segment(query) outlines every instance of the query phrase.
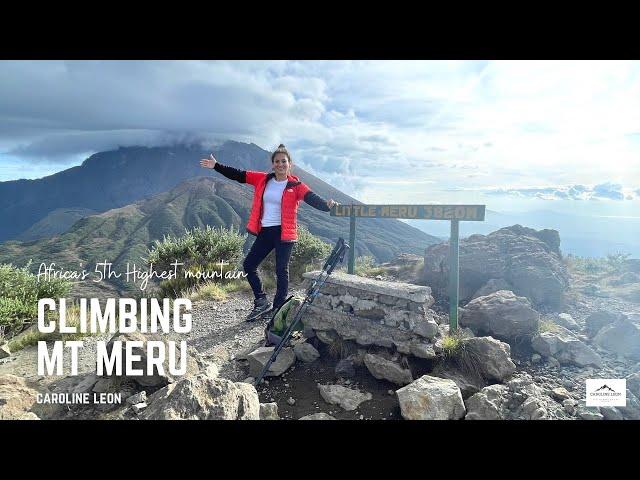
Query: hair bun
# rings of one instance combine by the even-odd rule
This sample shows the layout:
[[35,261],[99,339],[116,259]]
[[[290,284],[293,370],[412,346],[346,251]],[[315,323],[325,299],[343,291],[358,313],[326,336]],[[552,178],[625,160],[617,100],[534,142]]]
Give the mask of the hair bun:
[[280,148],[286,148],[284,144],[281,144],[277,147]]

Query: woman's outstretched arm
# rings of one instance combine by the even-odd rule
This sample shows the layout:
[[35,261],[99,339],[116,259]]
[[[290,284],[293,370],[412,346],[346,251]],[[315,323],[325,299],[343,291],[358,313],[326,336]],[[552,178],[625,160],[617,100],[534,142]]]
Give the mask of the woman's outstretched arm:
[[306,203],[319,210],[326,211],[330,211],[331,207],[337,203],[333,200],[325,200],[321,197],[310,190],[304,195],[303,199]]
[[246,171],[220,164],[215,158],[212,153],[209,159],[202,159],[199,164],[204,168],[208,168],[213,169],[230,179],[235,180],[241,183],[246,183]]

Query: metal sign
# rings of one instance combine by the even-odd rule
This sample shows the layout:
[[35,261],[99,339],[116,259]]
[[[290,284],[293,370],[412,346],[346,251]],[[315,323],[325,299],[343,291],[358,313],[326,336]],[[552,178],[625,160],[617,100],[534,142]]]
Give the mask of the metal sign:
[[350,244],[348,268],[348,273],[353,274],[355,265],[355,226],[357,217],[374,218],[392,218],[438,220],[447,220],[451,221],[449,261],[449,277],[450,331],[455,331],[458,326],[459,278],[459,221],[485,221],[485,205],[336,205],[331,210],[331,216],[350,218]]
[[355,217],[383,218],[423,219],[444,220],[479,221],[484,221],[485,213],[485,205],[337,205],[332,208],[331,215],[341,217],[350,217],[352,210]]

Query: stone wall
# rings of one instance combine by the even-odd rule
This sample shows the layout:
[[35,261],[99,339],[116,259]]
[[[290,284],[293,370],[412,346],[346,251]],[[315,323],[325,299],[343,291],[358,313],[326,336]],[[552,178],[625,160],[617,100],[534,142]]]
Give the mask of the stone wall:
[[[304,318],[305,327],[313,329],[320,340],[328,342],[339,337],[345,340],[351,340],[363,346],[375,345],[390,348],[395,348],[398,352],[424,358],[435,358],[433,345],[434,339],[438,333],[437,314],[429,308],[434,302],[430,287],[405,283],[380,281],[335,271],[327,280],[313,304],[309,306]],[[316,279],[320,272],[316,271],[304,274],[308,286],[311,279]]]

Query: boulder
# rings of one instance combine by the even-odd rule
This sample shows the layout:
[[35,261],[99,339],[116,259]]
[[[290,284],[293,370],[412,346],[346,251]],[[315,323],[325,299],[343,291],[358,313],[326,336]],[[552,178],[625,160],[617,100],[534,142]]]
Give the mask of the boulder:
[[508,387],[504,385],[492,385],[486,387],[466,400],[465,404],[467,412],[464,420],[499,420],[503,418],[501,411],[502,404],[504,403],[506,394]]
[[[120,346],[122,349],[122,359],[126,354],[125,350],[126,342],[140,341],[143,346],[132,348],[132,354],[140,356],[140,360],[131,364],[134,369],[140,369],[146,372],[147,368],[147,342],[152,341],[159,341],[165,343],[165,351],[168,352],[167,339],[163,336],[159,334],[143,333],[137,331],[129,333],[117,333],[110,339],[106,346],[107,352],[111,355],[116,341],[121,341]],[[142,387],[160,387],[176,381],[183,377],[197,373],[199,369],[198,363],[193,355],[188,352],[186,361],[187,367],[186,372],[184,376],[174,376],[169,371],[169,355],[167,354],[162,365],[164,371],[161,375],[156,365],[152,374],[147,374],[140,376],[122,376],[118,377],[119,380],[126,379],[132,380]],[[181,349],[176,347],[176,364],[181,364]]]
[[397,390],[396,394],[399,401],[402,417],[409,420],[442,420],[459,419],[465,416],[465,408],[461,392],[453,380],[425,375],[410,384]]
[[614,322],[603,327],[599,331],[593,339],[593,343],[611,352],[628,357],[633,359],[640,360],[640,328],[635,324],[625,318],[620,318]]
[[378,379],[384,379],[399,385],[406,385],[412,382],[413,378],[411,372],[408,368],[404,368],[397,362],[387,359],[382,356],[368,353],[364,358],[364,364],[373,376]]
[[[528,297],[534,305],[544,305],[553,308],[560,308],[564,301],[564,295],[569,283],[569,276],[559,250],[560,238],[556,230],[542,230],[538,231],[517,225],[500,229],[488,235],[473,235],[459,241],[460,287],[460,298],[463,302],[471,299],[472,295],[492,279],[501,279],[508,283],[515,295]],[[424,271],[424,283],[431,286],[436,296],[444,298],[447,296],[449,253],[448,241],[427,247],[425,252]]]
[[308,343],[300,343],[295,345],[293,349],[296,357],[299,360],[308,363],[310,363],[318,359],[320,356],[319,352],[312,345]]
[[48,404],[37,404],[37,395],[49,393],[47,389],[27,380],[24,378],[9,374],[0,374],[0,420],[13,420],[30,419],[49,418],[56,410],[56,406]]
[[356,390],[337,385],[324,385],[318,384],[319,391],[323,399],[328,403],[338,405],[348,411],[354,411],[361,403],[373,399],[372,394],[367,392],[363,393]]
[[532,308],[530,302],[524,297],[517,296],[511,291],[502,290],[486,296],[476,298],[460,309],[460,314],[459,318],[461,325],[468,326],[475,332],[482,331],[498,338],[511,339],[519,336],[536,334],[538,328],[540,314]]
[[626,377],[626,381],[627,387],[634,395],[640,398],[640,371],[630,375]]
[[597,367],[602,367],[602,359],[600,355],[580,340],[572,333],[568,330],[557,325],[552,331],[543,332],[537,335],[532,339],[531,346],[535,351],[544,356],[554,358],[561,364],[573,364],[579,366],[593,365]]
[[147,401],[149,405],[139,417],[146,419],[160,420],[258,420],[260,416],[260,404],[257,392],[253,386],[242,382],[235,383],[226,379],[209,377],[204,373],[200,373],[168,385],[150,396]]
[[298,420],[336,420],[335,418],[330,415],[323,412],[320,412],[302,417]]
[[336,364],[335,371],[336,376],[344,378],[353,378],[356,374],[353,359],[349,358],[344,358],[346,359],[342,359]]
[[[248,355],[247,358],[249,365],[249,376],[257,377],[267,363],[273,353],[275,347],[260,347]],[[296,356],[292,348],[283,348],[276,359],[271,365],[265,376],[279,376],[291,367],[295,362]]]
[[260,403],[259,408],[259,414],[260,420],[279,420],[280,418],[278,414],[278,408],[277,403],[274,402],[270,403]]
[[476,366],[484,378],[496,380],[501,382],[512,375],[516,371],[516,367],[510,356],[510,345],[500,341],[490,336],[469,338],[463,341],[463,347],[470,359]]
[[560,313],[554,318],[554,322],[559,325],[567,329],[572,330],[579,330],[580,327],[570,314],[566,313]]
[[147,401],[147,398],[146,391],[142,391],[138,393],[133,395],[132,395],[126,399],[126,403],[130,405],[133,405],[145,402]]
[[505,280],[502,278],[497,278],[499,279],[492,278],[474,293],[474,294],[471,298],[472,300],[479,297],[488,295],[496,292],[502,290],[507,290],[512,291],[513,287]]
[[623,317],[621,314],[607,311],[603,310],[598,310],[588,316],[585,320],[585,326],[587,333],[589,337],[593,337],[605,326],[610,324]]
[[473,395],[486,386],[485,381],[478,375],[473,374],[470,372],[463,372],[457,367],[450,365],[438,364],[430,374],[432,376],[453,380],[460,390],[463,398],[466,399]]
[[4,345],[0,345],[0,359],[7,358],[11,356],[11,352],[9,348],[8,344],[2,344]]

